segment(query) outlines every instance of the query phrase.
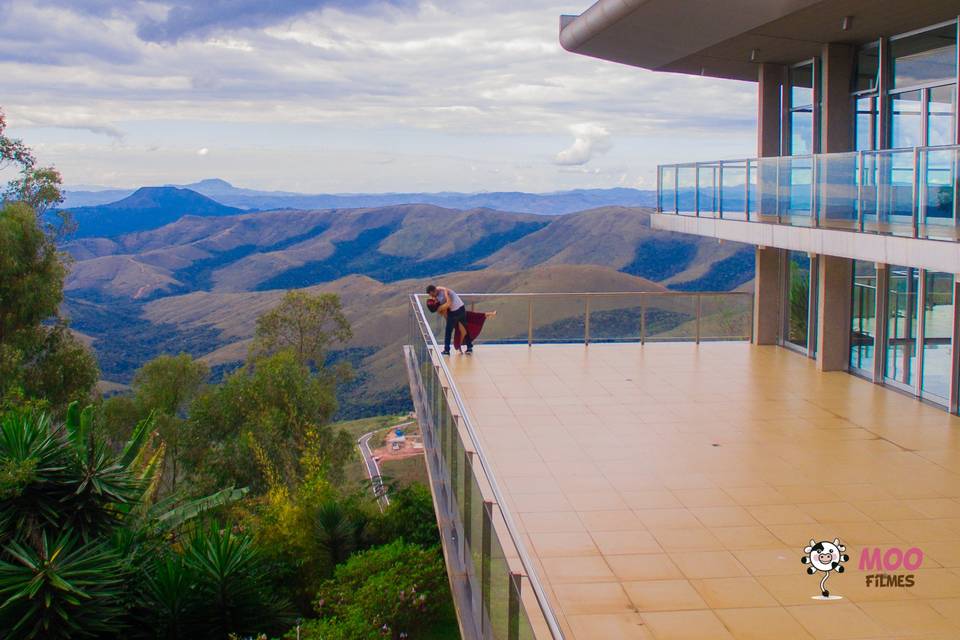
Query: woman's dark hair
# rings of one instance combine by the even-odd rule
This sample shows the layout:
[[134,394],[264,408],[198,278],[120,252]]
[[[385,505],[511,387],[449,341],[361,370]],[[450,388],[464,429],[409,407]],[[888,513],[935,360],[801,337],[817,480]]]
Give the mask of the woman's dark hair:
[[431,284],[426,287],[426,293],[428,294],[432,294],[436,292],[437,291],[437,287],[435,285]]
[[439,302],[434,299],[429,299],[427,302],[427,306],[428,310],[432,313],[436,313],[436,312],[439,307]]

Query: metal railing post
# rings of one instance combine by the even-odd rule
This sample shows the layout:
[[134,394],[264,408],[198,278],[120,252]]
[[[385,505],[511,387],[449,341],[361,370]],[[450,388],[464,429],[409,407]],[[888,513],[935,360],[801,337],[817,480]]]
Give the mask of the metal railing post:
[[810,195],[811,199],[810,207],[811,221],[811,225],[815,228],[820,226],[820,213],[818,205],[819,196],[818,189],[819,172],[818,167],[817,156],[811,155],[811,191]]
[[679,215],[679,166],[674,165],[674,213]]
[[590,345],[590,325],[591,317],[590,300],[590,296],[585,296],[585,313],[584,336],[584,341],[585,345]]
[[857,231],[862,232],[864,229],[864,222],[863,199],[865,170],[864,163],[865,156],[863,151],[858,151],[857,158],[857,183]]
[[695,216],[700,218],[700,186],[699,163],[695,163],[694,167],[695,177]]
[[699,293],[696,296],[695,309],[696,307],[696,320],[695,324],[696,328],[696,334],[695,338],[696,344],[700,344],[701,338],[701,328],[702,306],[702,297]]
[[511,571],[509,575],[508,596],[508,614],[507,618],[508,624],[507,636],[508,640],[519,640],[520,624],[520,602],[522,575]]
[[656,210],[659,214],[663,212],[662,203],[662,193],[663,171],[663,166],[659,165],[657,169],[657,203]]
[[911,204],[911,213],[912,235],[915,238],[919,237],[919,221],[920,195],[920,149],[915,147],[913,151],[913,196]]
[[533,341],[533,298],[531,297],[528,301],[528,347],[532,347]]
[[644,345],[646,340],[647,327],[646,314],[646,295],[641,295],[641,308],[640,339],[641,345]]
[[[491,589],[491,581],[493,518],[493,502],[485,500],[482,505],[483,510],[481,542],[482,546],[481,565],[481,623],[484,627],[489,617],[483,614],[490,611]],[[485,627],[484,634],[488,631]]]

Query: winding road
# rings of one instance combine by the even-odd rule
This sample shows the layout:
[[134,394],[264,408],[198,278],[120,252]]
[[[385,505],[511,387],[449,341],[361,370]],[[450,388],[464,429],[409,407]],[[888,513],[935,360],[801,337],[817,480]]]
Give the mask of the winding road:
[[[368,476],[371,481],[374,494],[377,497],[379,506],[382,512],[390,504],[389,497],[383,490],[382,474],[378,463],[373,454],[369,444],[372,437],[377,433],[385,429],[381,428],[367,433],[363,435],[358,439],[357,443],[365,464]],[[386,428],[392,430],[408,426],[415,423],[412,420]]]

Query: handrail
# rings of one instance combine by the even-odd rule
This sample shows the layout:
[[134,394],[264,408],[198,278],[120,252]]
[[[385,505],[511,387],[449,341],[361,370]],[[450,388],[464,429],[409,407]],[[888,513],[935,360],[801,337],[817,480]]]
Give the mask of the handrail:
[[707,297],[743,296],[750,297],[754,293],[741,291],[698,291],[694,292],[686,291],[627,291],[623,292],[525,292],[519,293],[515,292],[495,293],[458,293],[461,297],[479,297],[492,298],[515,297],[540,297],[555,296],[568,297],[572,296],[581,297],[626,296],[635,296],[684,297],[688,298],[697,295]]
[[520,562],[533,589],[534,594],[551,634],[555,640],[564,640],[564,636],[557,619],[550,605],[522,539],[506,505],[505,500],[485,455],[478,436],[474,428],[465,404],[455,384],[454,379],[444,359],[418,295],[411,294],[411,303],[418,316],[418,323],[422,327],[421,334],[430,339],[427,345],[436,354],[440,367],[450,386],[449,387],[475,452],[475,457],[479,461],[504,521],[508,533],[517,551]]

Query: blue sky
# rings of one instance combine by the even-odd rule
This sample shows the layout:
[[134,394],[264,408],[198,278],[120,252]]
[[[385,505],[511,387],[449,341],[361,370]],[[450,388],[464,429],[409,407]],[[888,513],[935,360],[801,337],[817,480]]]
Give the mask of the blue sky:
[[584,11],[590,0],[449,0],[432,2],[416,0],[213,0],[190,2],[183,0],[0,0],[0,104],[7,114],[10,132],[34,146],[43,162],[57,165],[69,185],[140,186],[220,177],[244,187],[312,192],[551,190],[623,186],[652,188],[657,162],[747,156],[755,150],[755,88],[751,84],[649,72],[563,52],[557,41],[558,15]]

